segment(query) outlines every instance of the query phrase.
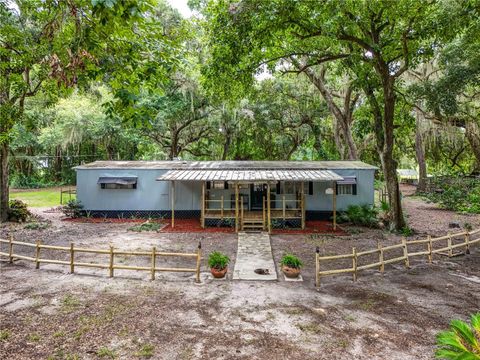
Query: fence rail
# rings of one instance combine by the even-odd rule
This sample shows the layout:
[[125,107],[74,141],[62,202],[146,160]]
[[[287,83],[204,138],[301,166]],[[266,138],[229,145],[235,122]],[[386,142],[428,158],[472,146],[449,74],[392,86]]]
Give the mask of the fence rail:
[[[426,256],[429,263],[432,263],[433,255],[438,254],[450,257],[456,255],[470,252],[470,246],[480,242],[480,229],[473,231],[466,231],[434,238],[429,236],[425,239],[407,241],[404,237],[400,244],[385,246],[379,244],[377,248],[358,252],[354,246],[351,253],[338,255],[320,256],[320,250],[318,246],[316,249],[316,287],[320,286],[321,277],[346,273],[352,273],[353,280],[356,281],[359,271],[373,268],[378,268],[379,271],[383,273],[386,265],[401,262],[403,262],[407,269],[410,265],[410,258],[417,256]],[[351,259],[352,263],[352,267],[324,270],[320,269],[327,261]],[[374,262],[359,265],[361,257],[370,256],[379,256]],[[393,257],[386,257],[396,250],[401,250],[402,254],[400,257],[398,253]],[[426,245],[426,249],[413,251],[412,247]],[[460,253],[454,254],[454,250],[464,248],[464,252]],[[446,241],[446,245],[441,243]],[[461,242],[453,243],[460,240]]]
[[[151,272],[151,280],[154,280],[157,272],[191,272],[195,273],[195,282],[200,283],[201,247],[201,242],[199,242],[196,253],[160,252],[154,247],[149,251],[134,251],[116,250],[111,244],[109,249],[99,249],[75,247],[74,242],[67,246],[45,245],[38,241],[35,244],[26,242],[14,241],[11,236],[8,240],[4,239],[0,239],[0,244],[8,244],[8,252],[0,252],[0,256],[8,257],[11,264],[14,259],[20,259],[35,262],[36,269],[40,269],[40,263],[66,265],[70,266],[70,273],[74,273],[76,267],[85,267],[105,269],[109,269],[109,276],[113,278],[115,269],[124,270],[147,271]],[[196,258],[195,267],[190,268],[158,267],[156,265],[157,257],[169,257]],[[150,266],[139,266],[115,264],[115,257],[116,255],[150,257]],[[75,261],[75,254],[84,253],[107,255],[109,256],[109,260],[108,264],[98,263],[91,263]],[[69,260],[61,260],[41,258],[41,250],[44,249],[66,252],[68,253]],[[34,248],[34,256],[27,256],[14,253],[14,246],[20,246]]]

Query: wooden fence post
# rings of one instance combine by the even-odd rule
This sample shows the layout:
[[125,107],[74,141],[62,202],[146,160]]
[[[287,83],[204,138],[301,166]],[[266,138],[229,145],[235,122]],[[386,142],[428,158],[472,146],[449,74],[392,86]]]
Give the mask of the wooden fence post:
[[465,242],[466,246],[465,249],[465,254],[470,254],[470,247],[469,249],[470,243],[469,245],[470,239],[470,233],[467,231],[465,235]]
[[72,241],[70,244],[70,273],[74,274],[74,244]]
[[433,246],[432,239],[430,235],[428,235],[428,244],[427,242],[428,248],[428,252],[429,250],[428,257],[428,261],[431,265],[433,259],[432,255],[433,253]]
[[200,275],[201,257],[201,242],[200,240],[198,246],[197,250],[197,254],[196,271],[196,283],[200,283]]
[[320,277],[319,273],[320,269],[320,250],[318,246],[316,248],[316,287],[319,288],[320,284]]
[[13,263],[13,235],[10,235],[9,238],[9,263]]
[[403,251],[405,267],[408,268],[410,267],[408,253],[407,245],[407,241],[405,237],[403,237],[402,240],[403,247]]
[[35,260],[35,268],[38,269],[39,269],[40,265],[39,259],[40,255],[40,240],[37,240],[36,243]]
[[380,242],[377,246],[377,247],[379,251],[379,263],[380,263],[379,267],[379,271],[382,273],[384,273],[384,251],[381,243]]
[[353,281],[356,281],[357,279],[357,254],[356,249],[354,246],[352,249],[352,256],[353,274]]
[[449,231],[447,241],[448,253],[448,257],[452,257],[453,256],[452,241],[451,233]]
[[113,277],[114,275],[114,270],[113,266],[114,262],[114,250],[112,245],[110,243],[110,253],[109,270],[109,277]]
[[156,257],[156,247],[152,247],[151,264],[151,279],[152,281],[155,280],[155,275]]

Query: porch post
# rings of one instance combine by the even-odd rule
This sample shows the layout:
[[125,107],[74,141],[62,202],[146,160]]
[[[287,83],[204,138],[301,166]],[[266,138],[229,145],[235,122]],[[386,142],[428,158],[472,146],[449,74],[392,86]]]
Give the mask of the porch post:
[[205,204],[205,191],[206,183],[204,180],[202,183],[202,187],[201,204],[201,227],[204,228],[205,228],[205,209],[206,211]]
[[171,181],[171,227],[174,228],[174,214],[175,196],[175,182],[173,181]]
[[239,192],[239,186],[237,181],[235,184],[235,231],[238,232],[239,228],[238,224],[239,218],[239,210],[238,206]]
[[304,187],[304,183],[302,180],[301,185],[301,194],[300,198],[301,204],[301,228],[304,229],[305,229],[305,200]]
[[270,191],[270,183],[267,183],[267,224],[268,233],[271,233],[271,208]]
[[333,229],[336,230],[336,195],[336,181],[333,181],[333,192],[332,196],[333,198]]

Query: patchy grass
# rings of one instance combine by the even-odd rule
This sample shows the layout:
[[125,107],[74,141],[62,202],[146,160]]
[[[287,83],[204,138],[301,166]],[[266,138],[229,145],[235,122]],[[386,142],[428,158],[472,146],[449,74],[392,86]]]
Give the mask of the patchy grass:
[[49,223],[45,222],[30,222],[32,223],[27,223],[24,227],[24,229],[33,230],[42,230],[47,229],[50,225]]
[[157,231],[162,228],[163,225],[157,222],[153,222],[147,221],[147,222],[137,225],[133,226],[128,229],[128,231],[142,232],[143,231]]
[[5,329],[6,330],[1,329],[3,330],[0,330],[0,341],[4,341],[8,340],[8,339],[10,336],[11,335],[10,331]]
[[[17,199],[27,203],[29,207],[54,207],[60,205],[60,192],[59,188],[47,188],[43,189],[28,191],[21,191],[17,192],[13,191],[10,194],[10,199]],[[64,199],[69,199],[67,194]],[[72,195],[72,199],[74,199],[76,195]]]
[[115,359],[116,357],[116,355],[114,351],[105,347],[101,347],[103,348],[98,349],[96,355],[102,358],[106,358]]
[[135,355],[140,357],[147,358],[151,358],[154,354],[154,346],[150,344],[144,344],[140,349]]
[[80,301],[74,296],[70,294],[66,294],[62,300],[61,307],[62,305],[62,310],[65,312],[70,312],[74,310],[80,305]]

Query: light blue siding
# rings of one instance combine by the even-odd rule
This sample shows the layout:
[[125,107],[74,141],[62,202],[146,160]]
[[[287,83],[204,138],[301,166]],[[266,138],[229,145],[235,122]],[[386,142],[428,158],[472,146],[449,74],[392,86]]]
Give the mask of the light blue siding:
[[[82,202],[85,210],[171,210],[171,183],[167,181],[155,181],[158,177],[167,171],[158,169],[110,169],[93,168],[89,169],[77,169],[77,198]],[[341,211],[354,204],[374,204],[374,170],[368,169],[355,170],[345,169],[335,169],[334,171],[341,176],[357,176],[357,195],[337,195],[337,210]],[[200,210],[201,182],[187,182],[175,182],[175,210]],[[313,187],[314,195],[306,195],[306,210],[317,211],[332,211],[332,195],[326,195],[325,190],[332,186],[332,182],[316,182]],[[138,176],[137,189],[102,189],[97,182],[99,177],[107,176]],[[210,189],[210,199],[219,199],[223,193],[226,209],[230,206],[231,194],[234,194],[233,186],[227,190]],[[249,189],[241,189],[240,194],[250,195]],[[210,208],[220,208],[220,203],[212,203]],[[277,207],[281,207],[281,196],[277,196]],[[292,195],[286,195],[287,199],[296,197]],[[308,184],[305,184],[305,191],[308,191]]]

